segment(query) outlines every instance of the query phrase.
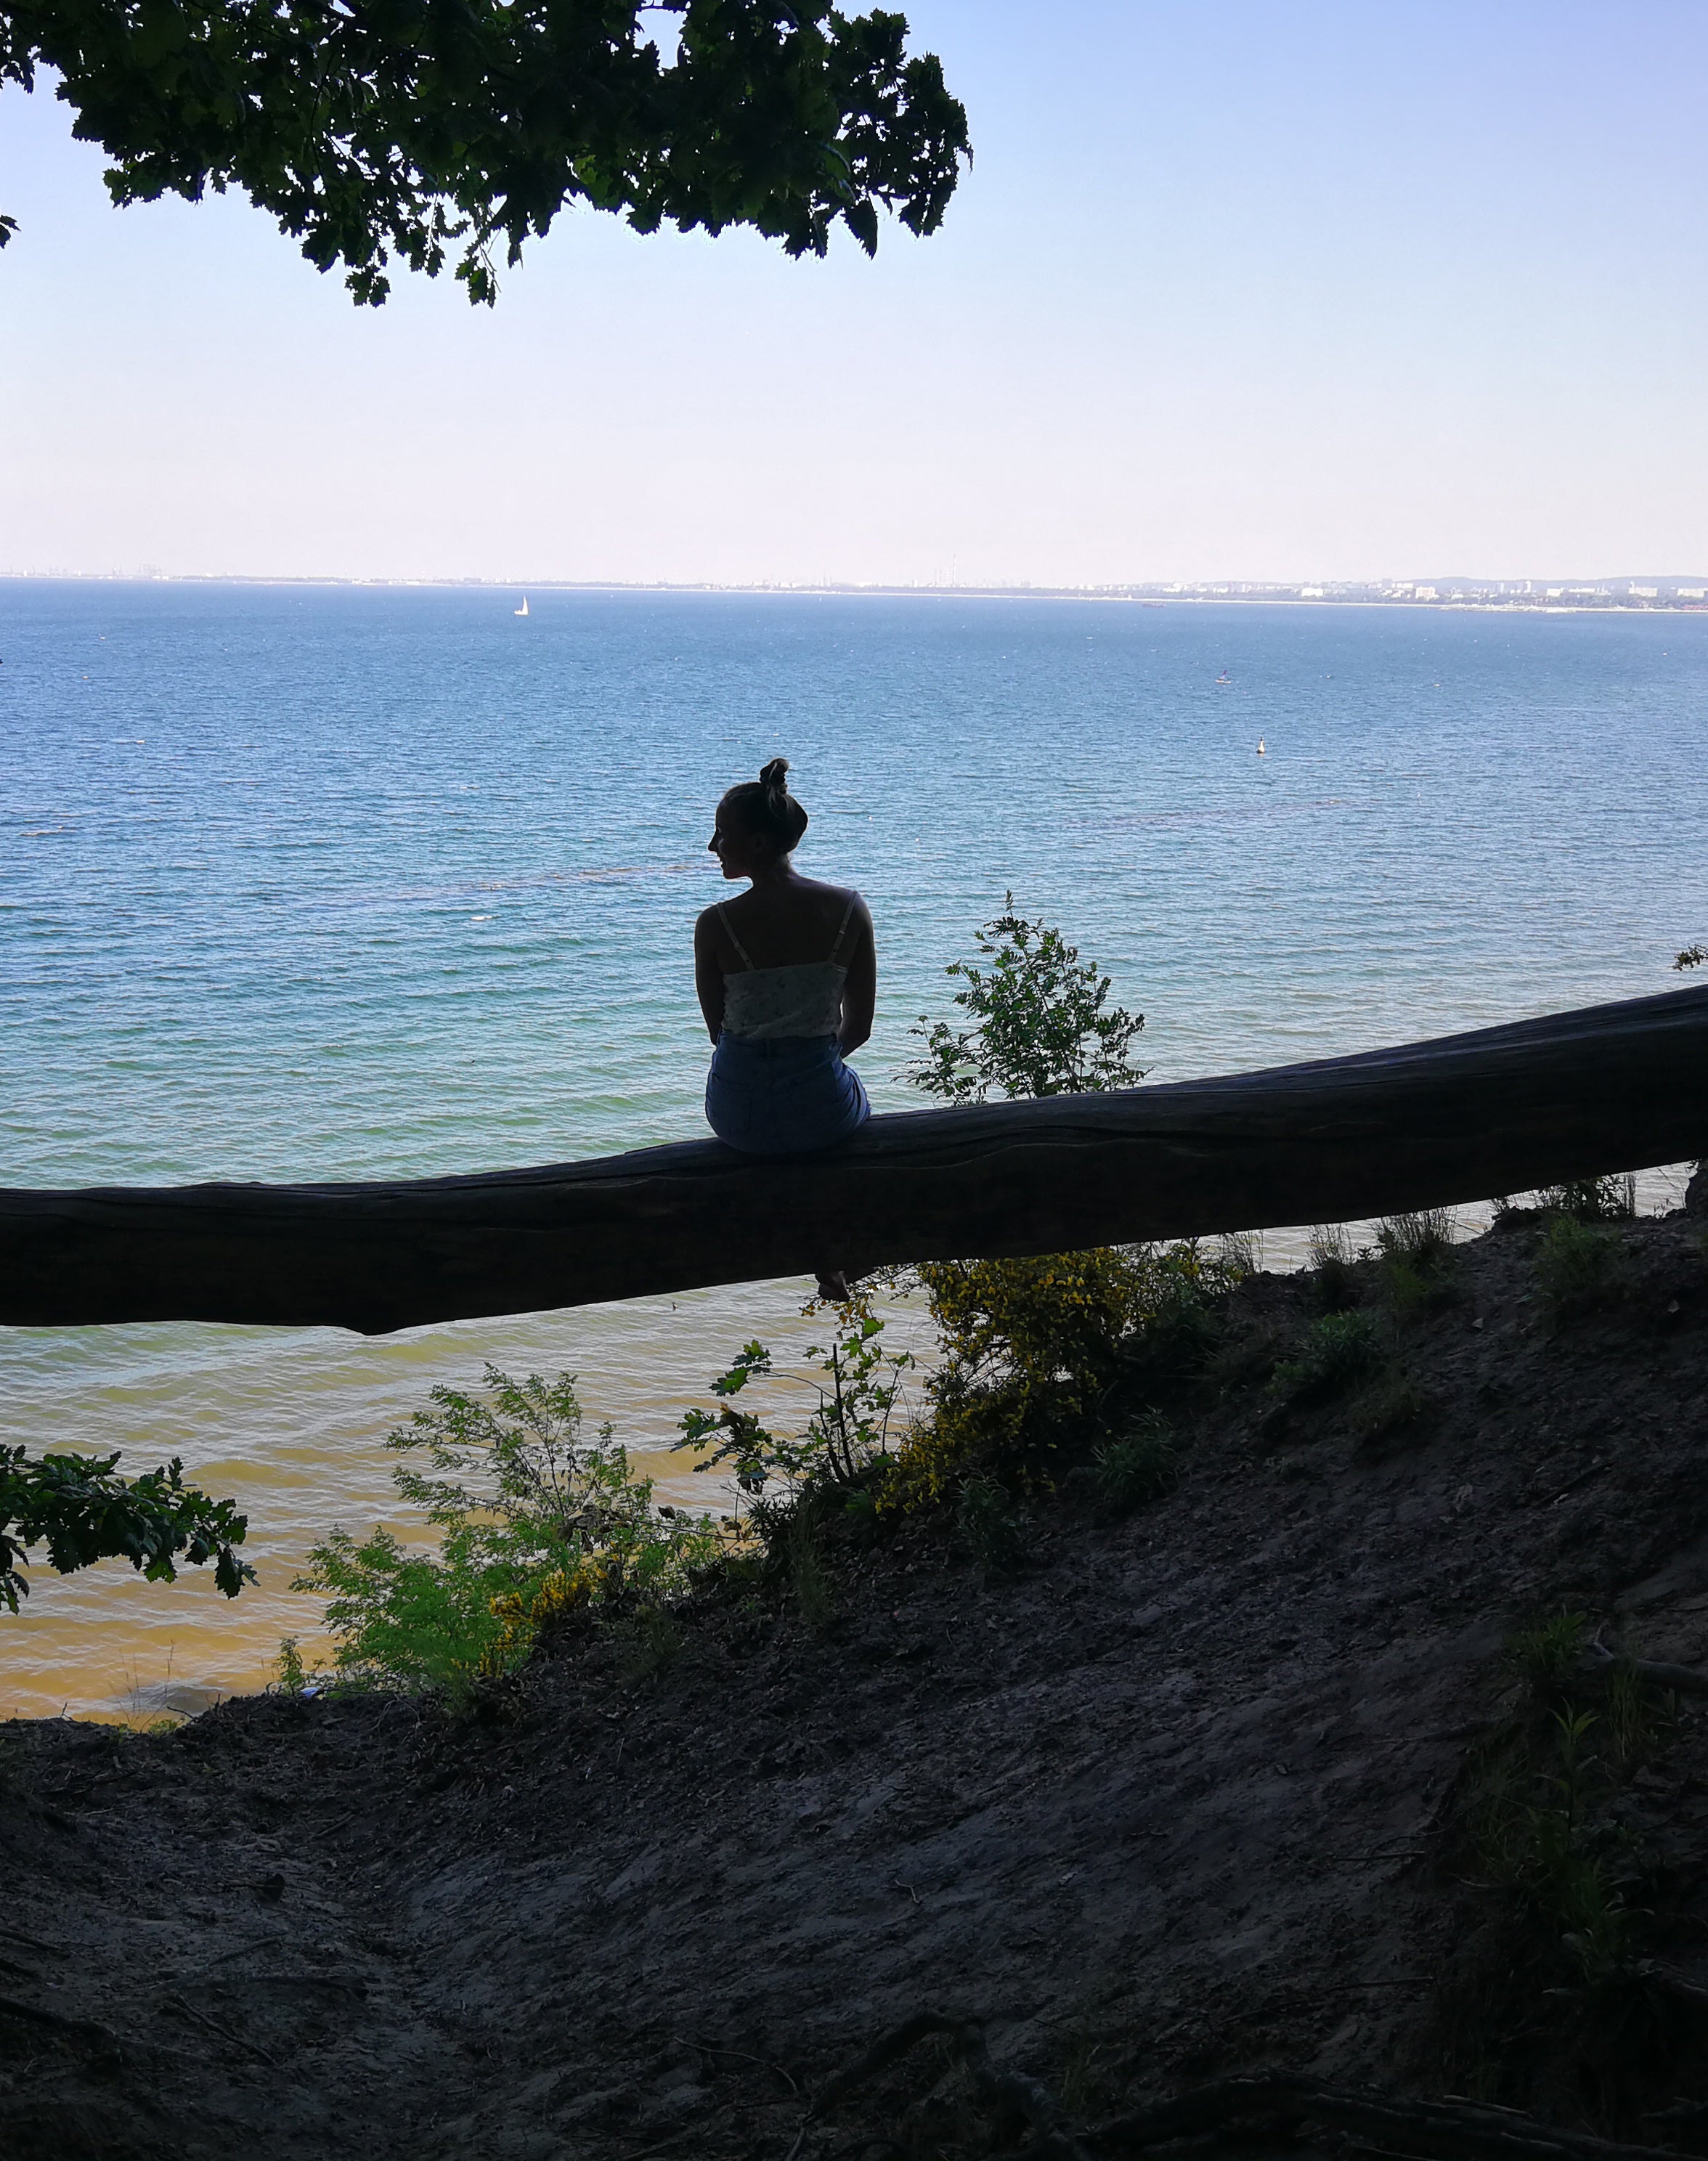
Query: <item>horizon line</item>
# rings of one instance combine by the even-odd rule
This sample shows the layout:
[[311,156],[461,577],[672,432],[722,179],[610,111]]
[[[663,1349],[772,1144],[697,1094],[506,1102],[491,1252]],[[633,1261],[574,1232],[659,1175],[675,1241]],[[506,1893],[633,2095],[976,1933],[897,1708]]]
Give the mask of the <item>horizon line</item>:
[[356,575],[322,573],[166,572],[154,570],[88,571],[55,568],[0,570],[0,584],[44,583],[291,586],[363,589],[725,594],[753,596],[1004,598],[1289,599],[1319,603],[1372,596],[1393,604],[1443,604],[1458,593],[1479,592],[1553,600],[1620,597],[1617,588],[1646,600],[1664,596],[1643,588],[1701,588],[1708,599],[1708,574],[1679,572],[1502,577],[1436,573],[1426,577],[1250,579],[1224,577],[1040,583],[1030,581],[932,582],[886,580],[747,581],[589,578]]

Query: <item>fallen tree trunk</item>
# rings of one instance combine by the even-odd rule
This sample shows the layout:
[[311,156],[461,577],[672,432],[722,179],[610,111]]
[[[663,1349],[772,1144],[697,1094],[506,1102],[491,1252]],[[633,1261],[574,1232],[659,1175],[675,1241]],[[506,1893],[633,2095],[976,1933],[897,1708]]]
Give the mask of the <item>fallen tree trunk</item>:
[[446,1319],[509,1314],[804,1273],[824,1264],[858,1271],[892,1261],[1005,1255],[1360,1217],[1449,1204],[1708,1154],[1708,987],[1358,1055],[1136,1091],[874,1117],[854,1139],[821,1158],[758,1163],[706,1140],[537,1169],[402,1183],[0,1192],[0,1324],[55,1325],[166,1320],[338,1325],[373,1334]]

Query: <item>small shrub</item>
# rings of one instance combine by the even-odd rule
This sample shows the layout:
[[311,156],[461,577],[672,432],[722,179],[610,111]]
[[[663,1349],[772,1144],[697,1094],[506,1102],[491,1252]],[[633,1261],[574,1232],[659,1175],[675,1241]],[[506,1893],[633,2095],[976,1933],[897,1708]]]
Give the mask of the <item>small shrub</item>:
[[309,1569],[293,1587],[325,1595],[336,1674],[347,1681],[404,1690],[435,1690],[460,1705],[524,1663],[542,1632],[575,1614],[619,1615],[679,1596],[721,1547],[706,1521],[653,1511],[651,1482],[630,1476],[627,1454],[604,1427],[593,1444],[581,1440],[582,1415],[572,1375],[518,1381],[488,1366],[483,1397],[435,1387],[430,1406],[388,1436],[388,1448],[425,1454],[428,1472],[400,1465],[393,1479],[402,1497],[422,1508],[444,1534],[438,1552],[411,1551],[383,1526],[361,1541],[339,1526],[310,1553]]
[[298,1638],[288,1636],[281,1639],[276,1669],[279,1693],[294,1700],[301,1697],[308,1683],[307,1671],[300,1655]]
[[[695,1471],[711,1471],[729,1463],[742,1490],[758,1496],[774,1476],[791,1497],[821,1486],[857,1487],[873,1464],[887,1456],[892,1428],[903,1415],[906,1375],[916,1363],[911,1354],[885,1348],[885,1322],[872,1310],[870,1290],[857,1284],[848,1299],[837,1304],[838,1325],[828,1344],[810,1346],[805,1355],[818,1376],[819,1403],[799,1435],[778,1435],[737,1402],[752,1382],[772,1373],[772,1354],[757,1340],[746,1345],[726,1371],[711,1383],[718,1409],[692,1408],[681,1419],[679,1445],[700,1455]],[[804,1310],[805,1316],[816,1315],[827,1302],[815,1297]]]
[[1620,1222],[1632,1220],[1636,1215],[1635,1174],[1612,1174],[1570,1182],[1542,1190],[1537,1196],[1537,1205],[1543,1213],[1570,1218],[1582,1223]]
[[1117,1518],[1173,1490],[1179,1481],[1175,1455],[1162,1421],[1153,1414],[1134,1430],[1104,1443],[1093,1452],[1095,1491],[1101,1513]]
[[1629,1840],[1618,1820],[1617,1792],[1638,1737],[1648,1730],[1650,1713],[1627,1666],[1622,1699],[1610,1685],[1605,1692],[1606,1718],[1584,1703],[1583,1656],[1589,1639],[1589,1619],[1580,1612],[1562,1611],[1516,1631],[1508,1643],[1508,1661],[1522,1685],[1518,1701],[1473,1759],[1471,1824],[1482,1868],[1514,1897],[1556,1967],[1580,1989],[1598,1990],[1630,1973],[1638,1917],[1627,1904],[1619,1880],[1630,1873]]
[[975,1476],[962,1483],[957,1510],[957,1527],[966,1547],[987,1580],[1016,1575],[1023,1563],[1024,1552],[1022,1524],[1010,1494],[996,1479],[987,1476]]
[[979,951],[989,966],[952,962],[946,972],[966,984],[952,1001],[972,1020],[971,1028],[958,1029],[921,1018],[913,1034],[924,1039],[925,1054],[905,1075],[914,1086],[951,1103],[983,1102],[993,1091],[1010,1099],[1132,1087],[1144,1077],[1129,1056],[1144,1018],[1107,1003],[1112,983],[1051,925],[1015,915],[1011,892],[1002,915],[984,924],[975,935]]
[[1273,1385],[1301,1403],[1337,1396],[1369,1377],[1383,1362],[1384,1346],[1376,1316],[1362,1310],[1325,1314],[1312,1323],[1296,1356],[1278,1367]]
[[[927,1411],[899,1450],[879,1498],[886,1511],[930,1506],[999,1473],[1028,1475],[1044,1451],[1092,1424],[1118,1378],[1128,1392],[1159,1387],[1202,1362],[1214,1333],[1213,1297],[1251,1269],[1256,1247],[1235,1239],[1212,1260],[1192,1243],[1169,1251],[1101,1247],[1034,1258],[931,1262],[915,1271],[929,1296],[944,1356],[926,1386]],[[1131,1058],[1143,1017],[1109,1003],[1111,982],[1051,925],[1017,915],[1009,893],[1003,913],[977,932],[978,964],[954,963],[947,972],[964,984],[953,1000],[970,1025],[919,1024],[925,1054],[906,1073],[912,1085],[951,1103],[1130,1088],[1144,1076]]]
[[1549,1222],[1538,1243],[1535,1263],[1539,1287],[1549,1316],[1554,1320],[1616,1297],[1622,1289],[1627,1267],[1623,1245],[1617,1232],[1573,1215],[1560,1215]]
[[1051,1449],[1084,1435],[1117,1386],[1129,1397],[1157,1393],[1203,1368],[1218,1338],[1217,1307],[1232,1282],[1221,1261],[1189,1242],[1169,1248],[1100,1248],[1030,1259],[925,1263],[920,1267],[944,1355],[924,1386],[928,1412],[900,1446],[886,1479],[879,1506],[893,1510],[933,1505],[957,1490],[964,1478],[990,1474],[1034,1476]]

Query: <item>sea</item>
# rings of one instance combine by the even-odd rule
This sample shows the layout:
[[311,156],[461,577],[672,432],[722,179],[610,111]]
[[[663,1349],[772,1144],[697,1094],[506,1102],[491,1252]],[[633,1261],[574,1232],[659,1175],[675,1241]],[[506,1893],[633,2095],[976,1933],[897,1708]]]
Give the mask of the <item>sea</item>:
[[[780,753],[811,816],[801,867],[862,888],[877,924],[879,1018],[859,1065],[879,1109],[923,1102],[905,1076],[921,1021],[954,1017],[951,964],[1006,903],[1059,924],[1144,1021],[1142,1057],[1155,1082],[1344,1052],[1676,987],[1673,956],[1708,929],[1708,616],[995,597],[563,591],[519,589],[0,580],[0,1175],[12,1186],[409,1177],[581,1159],[698,1133],[707,1047],[692,992],[691,920],[722,889],[706,846],[719,794]],[[591,1428],[606,1419],[670,1499],[722,1504],[672,1445],[683,1411],[750,1336],[773,1345],[784,1407],[804,1387],[805,1283],[774,1283],[361,1338],[334,1330],[191,1325],[0,1330],[0,1442],[103,1451],[135,1471],[170,1459],[247,1510],[258,1585],[227,1602],[200,1571],[152,1587],[116,1562],[65,1579],[39,1565],[23,1612],[0,1617],[0,1715],[148,1719],[265,1684],[285,1634],[324,1656],[319,1602],[290,1584],[332,1524],[420,1533],[392,1490],[385,1436],[439,1385],[478,1386],[484,1368],[575,1373]],[[920,1315],[903,1305],[895,1337],[929,1350]],[[1646,1206],[1677,1200],[1671,1170],[1644,1181]],[[1302,1238],[1270,1233],[1266,1258],[1296,1262]]]

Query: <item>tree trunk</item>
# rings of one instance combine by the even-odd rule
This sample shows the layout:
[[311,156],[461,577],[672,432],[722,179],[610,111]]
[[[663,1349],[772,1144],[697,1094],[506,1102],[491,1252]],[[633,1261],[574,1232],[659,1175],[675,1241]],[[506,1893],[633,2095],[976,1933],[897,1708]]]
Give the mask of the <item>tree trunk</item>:
[[883,1262],[1017,1254],[1395,1213],[1708,1154],[1708,986],[1351,1057],[1133,1091],[874,1117],[851,1141],[820,1157],[755,1161],[704,1139],[598,1160],[494,1174],[396,1183],[0,1192],[0,1323],[44,1325],[173,1320],[340,1325],[372,1334],[447,1319],[507,1314]]

